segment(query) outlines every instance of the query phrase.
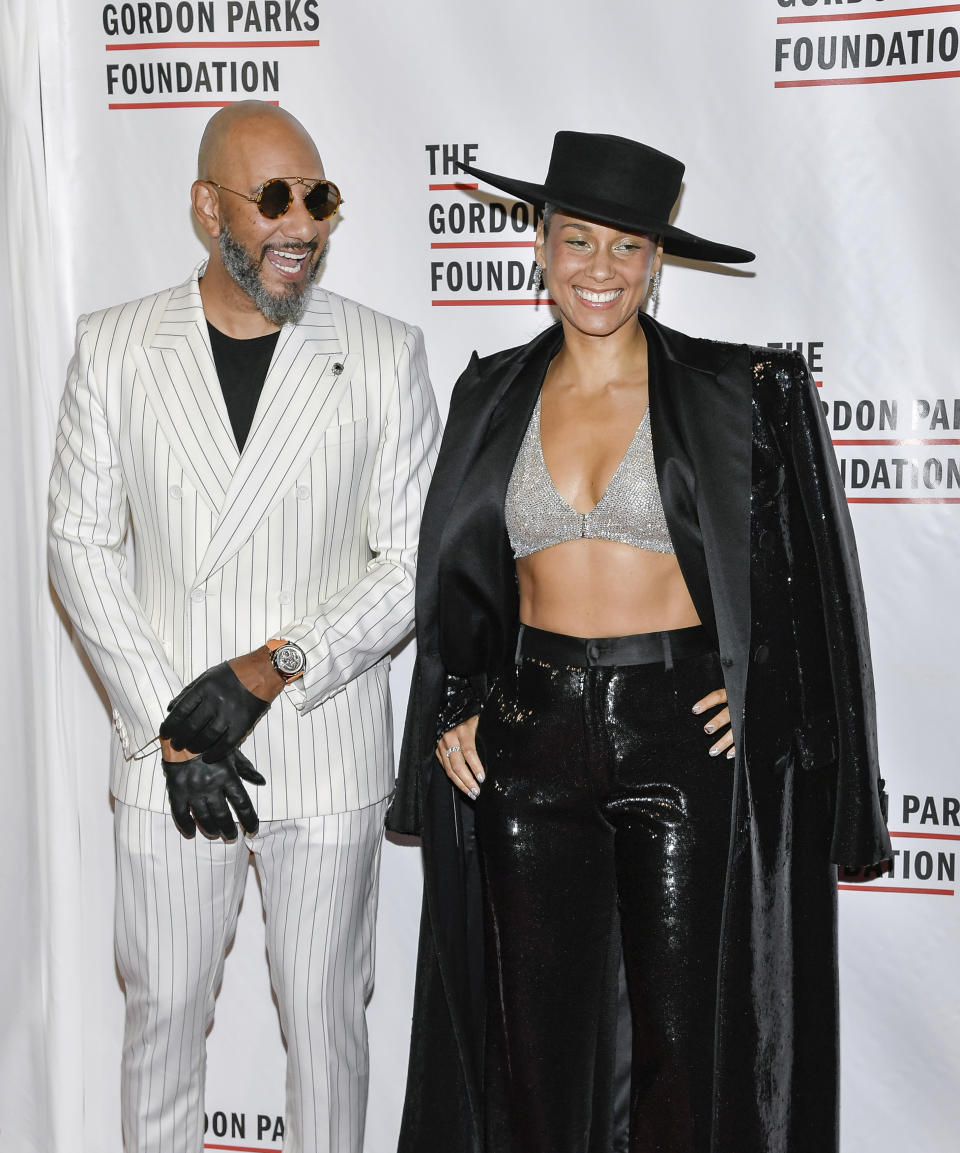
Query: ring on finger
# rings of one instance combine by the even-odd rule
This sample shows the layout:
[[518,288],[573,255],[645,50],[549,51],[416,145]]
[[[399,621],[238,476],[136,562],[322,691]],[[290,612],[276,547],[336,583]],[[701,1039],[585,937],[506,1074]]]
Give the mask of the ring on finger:
[[445,751],[445,755],[448,760],[453,752],[462,750],[460,745],[453,745],[448,747]]

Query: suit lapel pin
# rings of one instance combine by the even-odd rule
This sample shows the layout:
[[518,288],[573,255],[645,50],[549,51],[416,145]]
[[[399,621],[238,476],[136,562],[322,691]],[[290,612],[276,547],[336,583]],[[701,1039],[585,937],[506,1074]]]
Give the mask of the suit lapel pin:
[[333,374],[339,375],[343,370],[343,364],[339,362],[335,362],[332,367]]

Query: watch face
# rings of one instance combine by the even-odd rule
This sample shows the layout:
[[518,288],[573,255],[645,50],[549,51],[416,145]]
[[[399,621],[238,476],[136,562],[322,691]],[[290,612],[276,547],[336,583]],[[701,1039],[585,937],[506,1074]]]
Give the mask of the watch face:
[[305,657],[303,652],[296,644],[288,643],[273,651],[272,658],[274,666],[281,675],[288,678],[301,673],[305,665]]

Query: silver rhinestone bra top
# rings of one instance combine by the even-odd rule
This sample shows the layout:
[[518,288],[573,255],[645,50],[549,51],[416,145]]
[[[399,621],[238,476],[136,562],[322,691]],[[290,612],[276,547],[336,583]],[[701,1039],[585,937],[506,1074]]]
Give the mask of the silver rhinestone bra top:
[[671,554],[675,552],[667,527],[656,479],[648,408],[624,456],[601,498],[589,513],[583,514],[572,507],[558,492],[549,473],[543,454],[540,431],[541,402],[538,398],[514,466],[505,499],[505,517],[509,539],[515,557],[520,558],[572,539],[582,538],[612,540],[640,548]]

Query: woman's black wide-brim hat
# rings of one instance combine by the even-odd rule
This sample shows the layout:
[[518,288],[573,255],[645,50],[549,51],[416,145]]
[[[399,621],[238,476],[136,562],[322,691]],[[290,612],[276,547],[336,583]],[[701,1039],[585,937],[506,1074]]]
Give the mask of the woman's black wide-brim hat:
[[512,179],[462,164],[461,169],[506,192],[541,209],[546,202],[564,213],[631,232],[662,236],[664,252],[682,257],[724,263],[742,263],[754,260],[756,254],[744,249],[713,242],[672,226],[668,220],[679,194],[685,167],[681,161],[639,142],[613,135],[567,131],[556,132],[546,182],[538,184]]

